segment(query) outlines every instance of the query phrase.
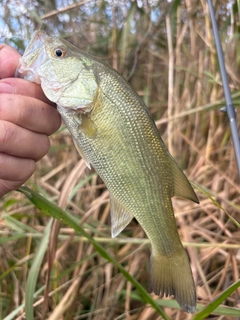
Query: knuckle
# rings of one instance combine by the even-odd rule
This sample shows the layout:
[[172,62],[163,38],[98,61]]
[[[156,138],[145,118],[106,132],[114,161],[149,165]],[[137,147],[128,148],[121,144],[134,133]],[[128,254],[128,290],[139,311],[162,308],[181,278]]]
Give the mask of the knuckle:
[[5,114],[7,102],[7,98],[8,99],[6,94],[0,94],[0,119],[4,119],[5,118]]
[[0,120],[12,121],[15,122],[16,114],[17,116],[22,107],[20,96],[16,95],[1,93],[0,96]]
[[26,158],[19,158],[2,153],[0,153],[0,168],[1,166],[0,175],[0,180],[5,180],[11,182],[13,185],[13,183],[21,185],[23,183],[32,175],[35,170],[36,166],[36,164],[34,160]]
[[0,120],[4,120],[16,123],[17,124],[24,124],[28,118],[30,120],[32,115],[28,113],[28,109],[26,107],[26,97],[24,98],[20,95],[14,94],[16,95],[8,94],[0,94]]
[[[7,116],[10,117],[14,123],[24,126],[25,123],[27,119],[31,119],[31,115],[27,113],[26,102],[27,104],[26,97],[23,97],[25,96],[15,94],[14,96],[12,95],[11,94],[7,101],[8,105],[8,108],[12,108],[11,112],[12,113]],[[14,111],[14,116],[13,114]]]
[[3,146],[9,143],[9,141],[11,141],[14,134],[13,128],[12,127],[10,123],[6,121],[0,120],[0,144]]

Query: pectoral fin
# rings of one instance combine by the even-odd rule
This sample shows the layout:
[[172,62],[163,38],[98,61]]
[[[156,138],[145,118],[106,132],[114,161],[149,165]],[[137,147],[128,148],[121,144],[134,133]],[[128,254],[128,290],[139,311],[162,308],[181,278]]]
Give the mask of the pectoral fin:
[[81,148],[76,140],[73,138],[73,141],[76,148],[80,155],[84,161],[86,165],[89,169],[91,169],[91,165],[89,161]]
[[172,157],[171,158],[171,164],[174,180],[174,190],[173,195],[182,197],[193,201],[197,203],[199,203],[199,201],[189,181],[180,168]]
[[84,114],[81,115],[82,120],[80,126],[79,125],[79,129],[87,138],[91,139],[94,139],[96,137],[97,133],[97,129],[94,123],[89,117]]
[[112,238],[116,237],[130,222],[133,218],[133,215],[126,211],[124,207],[119,203],[119,201],[114,198],[113,195],[110,194],[110,202],[111,222],[112,226],[111,228]]

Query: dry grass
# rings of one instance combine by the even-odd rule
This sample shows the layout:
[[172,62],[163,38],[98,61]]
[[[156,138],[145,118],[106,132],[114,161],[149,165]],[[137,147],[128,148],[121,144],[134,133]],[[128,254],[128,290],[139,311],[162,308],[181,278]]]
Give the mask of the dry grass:
[[[191,181],[205,190],[234,218],[239,221],[240,202],[239,197],[240,189],[231,138],[226,114],[219,111],[223,93],[207,10],[206,1],[189,1],[177,6],[177,11],[172,10],[168,21],[165,15],[158,17],[158,11],[154,7],[155,20],[151,22],[151,6],[146,4],[142,10],[128,1],[123,1],[126,7],[112,7],[103,1],[98,1],[98,9],[94,14],[89,4],[65,12],[70,13],[70,22],[64,21],[61,11],[45,17],[45,28],[52,32],[60,20],[59,32],[75,44],[106,60],[128,78],[132,86],[148,104],[166,144]],[[38,163],[38,169],[27,185],[32,188],[80,219],[86,230],[102,244],[108,253],[113,256],[150,292],[149,265],[150,245],[137,221],[132,221],[122,234],[115,239],[110,239],[109,195],[102,181],[93,171],[89,171],[78,155],[66,130],[61,130],[51,137],[51,151]],[[156,311],[144,302],[132,284],[111,264],[98,254],[85,238],[75,235],[70,227],[61,224],[57,243],[52,240],[51,245],[57,246],[51,274],[46,319],[102,319],[155,320],[160,318]],[[224,211],[203,193],[197,190],[201,205],[174,198],[173,203],[180,236],[189,254],[197,290],[198,302],[205,305],[239,279],[240,267],[240,231]],[[43,231],[49,220],[18,192],[13,192],[0,200],[3,215],[0,224],[1,243],[0,254],[0,318],[4,318],[24,302],[28,274]],[[236,97],[233,101],[238,108],[239,74],[239,14],[232,10],[231,17],[224,10],[228,1],[219,1],[216,10],[231,88]],[[49,259],[46,254],[39,274],[37,290],[46,284]],[[191,319],[185,313],[176,308],[164,308],[170,319]],[[239,289],[225,300],[224,305],[240,308]],[[41,319],[43,304],[43,291],[35,299],[35,319]],[[209,316],[209,319],[231,319],[235,317],[224,315]],[[24,308],[14,319],[24,319]],[[162,2],[161,8],[165,13],[168,9],[167,3]],[[39,2],[35,12],[44,12]],[[36,20],[32,22],[29,30],[36,27]],[[10,16],[6,20],[11,27]],[[128,11],[126,5],[132,6]]]

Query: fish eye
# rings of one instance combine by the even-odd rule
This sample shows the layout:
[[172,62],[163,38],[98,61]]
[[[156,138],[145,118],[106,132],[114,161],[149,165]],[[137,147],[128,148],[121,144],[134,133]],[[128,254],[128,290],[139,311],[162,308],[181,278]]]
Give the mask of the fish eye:
[[54,52],[55,57],[61,58],[65,57],[67,52],[66,51],[65,49],[61,48],[56,48],[55,47]]

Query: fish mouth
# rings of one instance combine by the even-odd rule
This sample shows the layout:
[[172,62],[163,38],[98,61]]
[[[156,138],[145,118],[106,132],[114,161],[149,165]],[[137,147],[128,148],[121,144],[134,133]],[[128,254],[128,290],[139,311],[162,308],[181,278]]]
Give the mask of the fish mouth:
[[32,38],[27,47],[25,50],[24,57],[21,58],[22,65],[25,67],[31,67],[34,63],[39,57],[41,52],[44,48],[44,44],[46,40],[48,37],[44,31],[39,30],[34,33]]
[[39,30],[34,33],[34,34],[25,51],[24,56],[19,59],[19,64],[15,74],[16,77],[24,78],[25,79],[32,82],[40,83],[40,81],[39,76],[37,72],[38,66],[39,66],[43,63],[46,58],[45,47],[44,45],[48,37],[44,31]]

